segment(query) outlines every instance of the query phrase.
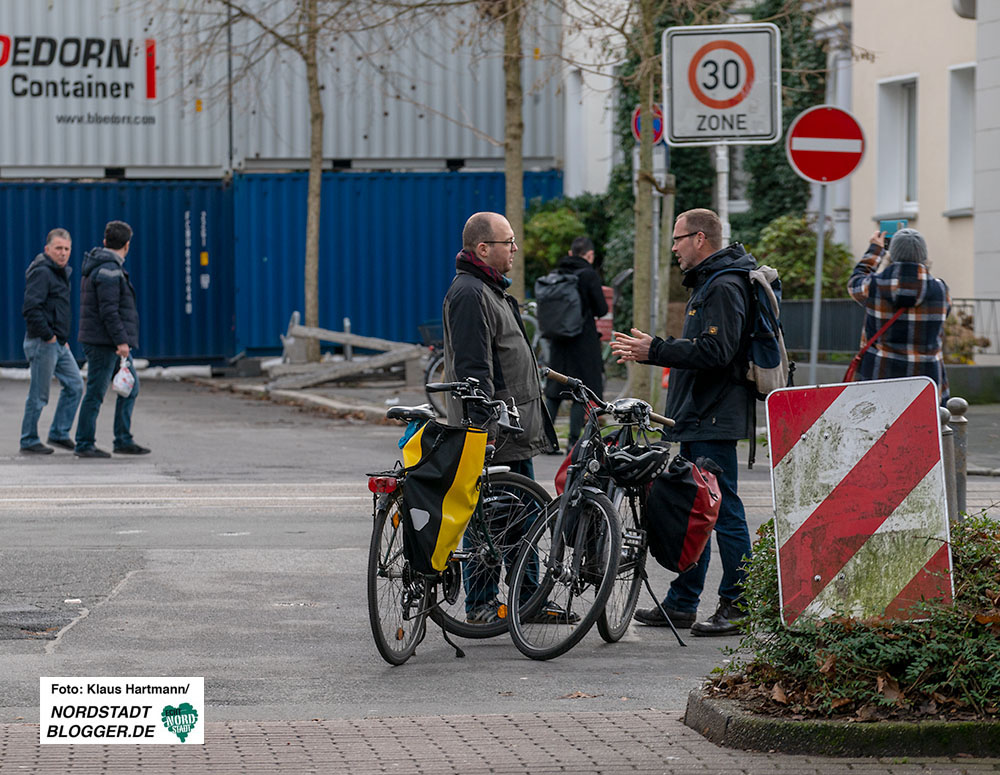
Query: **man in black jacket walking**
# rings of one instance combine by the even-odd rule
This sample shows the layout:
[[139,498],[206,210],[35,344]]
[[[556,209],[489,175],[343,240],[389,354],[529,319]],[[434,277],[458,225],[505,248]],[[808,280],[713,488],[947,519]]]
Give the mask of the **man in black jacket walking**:
[[[744,272],[727,272],[713,279],[713,275],[723,269],[754,269],[757,263],[738,242],[723,248],[721,221],[714,212],[698,208],[678,215],[673,232],[673,248],[684,276],[683,285],[692,289],[681,338],[663,340],[633,328],[631,337],[616,332],[612,348],[622,361],[633,361],[671,368],[665,414],[676,421],[667,438],[681,442],[680,454],[693,462],[701,457],[711,458],[722,470],[717,479],[723,496],[715,534],[723,569],[718,609],[707,621],[697,622],[697,611],[710,560],[710,544],[706,546],[697,566],[675,578],[662,605],[676,626],[690,628],[695,635],[730,635],[738,632],[737,620],[744,616],[737,606],[742,599],[742,583],[746,577],[745,560],[752,554],[744,507],[737,493],[737,440],[752,436],[752,396],[745,378],[749,332],[750,288]],[[667,623],[657,608],[636,611],[636,620],[659,627]]]
[[38,423],[42,410],[48,401],[51,382],[54,375],[61,385],[60,396],[48,435],[49,444],[72,450],[74,446],[69,434],[83,391],[83,381],[77,364],[68,344],[71,322],[70,277],[72,269],[68,265],[71,252],[70,233],[61,227],[49,231],[43,252],[32,261],[26,272],[26,281],[22,313],[26,322],[24,350],[29,366],[31,380],[22,423],[20,443],[21,452],[27,454],[51,454],[54,450],[41,442],[38,433]]
[[140,388],[132,360],[132,350],[138,347],[139,326],[135,290],[124,267],[125,258],[129,251],[133,229],[123,221],[112,221],[106,224],[103,247],[96,247],[86,254],[82,268],[79,340],[83,345],[88,365],[87,390],[82,402],[77,426],[75,455],[85,458],[108,458],[111,454],[96,447],[96,423],[101,404],[114,375],[124,360],[134,379],[134,385],[130,395],[117,397],[114,421],[114,449],[115,453],[135,455],[148,454],[150,450],[135,443],[131,433],[131,414]]

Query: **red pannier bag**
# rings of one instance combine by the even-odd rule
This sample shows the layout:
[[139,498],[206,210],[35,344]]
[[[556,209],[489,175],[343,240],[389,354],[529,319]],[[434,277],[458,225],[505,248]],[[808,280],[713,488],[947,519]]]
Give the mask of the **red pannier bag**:
[[695,464],[677,454],[665,470],[651,484],[647,500],[646,515],[649,552],[658,563],[669,570],[680,573],[694,568],[703,552],[718,518],[722,495],[715,475],[721,473],[721,468],[709,458],[699,458]]

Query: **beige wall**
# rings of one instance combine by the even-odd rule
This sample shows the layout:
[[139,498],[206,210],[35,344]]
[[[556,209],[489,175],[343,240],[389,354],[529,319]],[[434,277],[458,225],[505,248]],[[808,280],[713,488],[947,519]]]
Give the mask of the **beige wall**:
[[[948,0],[856,0],[853,5],[853,37],[855,58],[852,77],[852,111],[866,134],[865,160],[851,178],[851,250],[860,256],[877,224],[875,216],[902,217],[899,213],[878,213],[876,199],[876,171],[879,152],[877,102],[879,81],[909,75],[917,76],[918,213],[908,225],[921,231],[927,240],[935,274],[948,282],[954,297],[974,297],[973,217],[946,217],[942,214],[948,209],[948,159],[949,67],[976,61],[976,21],[959,18]],[[869,51],[874,61],[865,56]]]

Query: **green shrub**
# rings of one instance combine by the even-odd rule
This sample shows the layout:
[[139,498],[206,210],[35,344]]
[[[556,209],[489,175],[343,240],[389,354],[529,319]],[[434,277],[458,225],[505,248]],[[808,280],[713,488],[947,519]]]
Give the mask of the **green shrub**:
[[[751,251],[759,263],[770,265],[779,271],[784,299],[812,299],[815,274],[816,238],[815,226],[805,218],[785,215],[775,219],[762,230],[760,241]],[[847,296],[847,282],[855,263],[848,249],[839,243],[833,243],[829,230],[825,235],[822,293],[823,298],[842,298]]]
[[585,233],[585,226],[573,210],[565,206],[557,209],[541,211],[532,216],[525,224],[524,244],[520,247],[524,254],[526,289],[532,289],[537,278],[551,271],[561,257],[567,254],[573,239]]
[[907,710],[934,716],[958,711],[1000,719],[1000,569],[1000,524],[983,513],[951,524],[951,546],[955,595],[952,606],[936,601],[922,602],[916,612],[923,621],[903,621],[883,617],[861,620],[844,616],[803,623],[790,630],[780,620],[773,519],[759,529],[745,589],[747,612],[743,638],[732,664],[718,672],[731,676],[740,673],[749,682],[775,693],[774,685],[781,686],[782,702],[790,711],[827,716],[870,710]]

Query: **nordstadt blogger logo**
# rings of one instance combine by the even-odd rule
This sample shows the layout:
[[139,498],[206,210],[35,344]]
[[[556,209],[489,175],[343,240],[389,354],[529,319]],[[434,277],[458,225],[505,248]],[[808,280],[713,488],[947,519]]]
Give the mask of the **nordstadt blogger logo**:
[[40,681],[39,724],[40,744],[204,744],[204,677],[41,677]]
[[156,40],[149,38],[137,41],[131,38],[78,37],[72,36],[58,38],[45,36],[0,34],[0,70],[8,79],[11,97],[31,99],[53,99],[76,98],[117,100],[156,99]]

